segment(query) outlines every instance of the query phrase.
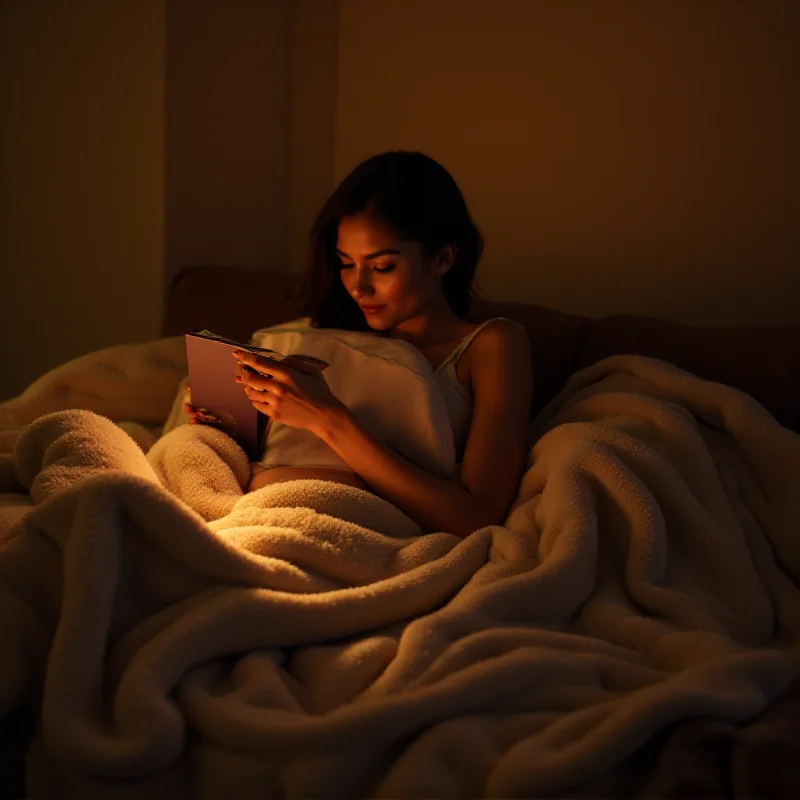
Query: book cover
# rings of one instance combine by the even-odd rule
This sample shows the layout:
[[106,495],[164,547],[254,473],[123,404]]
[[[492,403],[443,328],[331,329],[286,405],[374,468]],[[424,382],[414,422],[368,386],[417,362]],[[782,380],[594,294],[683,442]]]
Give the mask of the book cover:
[[[230,353],[235,349],[265,354],[278,361],[284,360],[287,356],[268,349],[240,343],[202,329],[185,335],[191,403],[195,410],[214,421],[209,423],[222,430],[234,439],[245,451],[251,461],[257,461],[261,456],[271,420],[255,408],[245,393],[243,384],[236,382],[237,363]],[[293,358],[309,363],[322,370],[328,366],[326,362],[309,356],[292,354]]]

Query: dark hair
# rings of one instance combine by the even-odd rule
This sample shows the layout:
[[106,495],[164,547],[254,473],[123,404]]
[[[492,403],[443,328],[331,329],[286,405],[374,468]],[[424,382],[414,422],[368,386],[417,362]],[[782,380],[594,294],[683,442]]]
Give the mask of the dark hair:
[[453,245],[456,251],[454,263],[442,278],[442,290],[455,314],[464,318],[475,295],[473,285],[476,267],[483,250],[483,240],[468,211],[463,195],[449,172],[435,160],[419,152],[391,151],[366,159],[345,177],[320,210],[310,232],[307,268],[300,288],[289,298],[294,301],[301,297],[300,313],[311,318],[311,326],[358,330],[369,330],[363,314],[341,281],[336,245],[339,223],[344,218],[366,213],[400,240],[419,242],[426,256],[431,257],[445,245]]

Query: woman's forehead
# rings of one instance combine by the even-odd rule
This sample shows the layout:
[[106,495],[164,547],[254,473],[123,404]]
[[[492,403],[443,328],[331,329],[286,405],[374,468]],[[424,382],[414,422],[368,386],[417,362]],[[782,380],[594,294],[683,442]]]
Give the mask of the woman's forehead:
[[339,223],[337,237],[337,249],[351,256],[364,256],[380,250],[393,249],[403,252],[413,248],[413,243],[401,241],[390,232],[387,228],[368,218],[359,217],[342,219]]

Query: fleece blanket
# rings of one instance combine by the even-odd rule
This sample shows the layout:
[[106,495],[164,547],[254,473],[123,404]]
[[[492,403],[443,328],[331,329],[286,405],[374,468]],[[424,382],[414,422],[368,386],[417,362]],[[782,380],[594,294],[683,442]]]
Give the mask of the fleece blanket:
[[652,359],[618,355],[579,372],[536,420],[527,469],[505,524],[481,529],[462,540],[446,531],[425,535],[403,512],[368,492],[324,481],[294,481],[243,494],[250,471],[244,455],[223,433],[198,426],[180,426],[144,452],[129,434],[100,414],[84,410],[58,411],[34,420],[15,441],[12,479],[29,494],[26,507],[0,541],[0,712],[5,716],[31,697],[41,701],[39,725],[27,758],[28,793],[37,797],[551,797],[606,775],[673,723],[700,718],[738,725],[756,717],[796,679],[800,657],[800,437],[783,428],[752,398]]

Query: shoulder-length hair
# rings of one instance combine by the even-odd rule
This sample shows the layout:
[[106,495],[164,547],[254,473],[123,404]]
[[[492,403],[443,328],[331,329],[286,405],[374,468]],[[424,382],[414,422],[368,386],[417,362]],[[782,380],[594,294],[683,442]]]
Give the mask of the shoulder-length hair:
[[312,327],[358,330],[369,330],[362,311],[343,286],[340,275],[340,262],[336,250],[339,223],[342,219],[366,214],[401,241],[415,241],[421,244],[425,256],[431,257],[447,244],[455,248],[455,262],[442,278],[442,291],[455,314],[464,318],[475,295],[473,286],[477,264],[483,251],[483,240],[469,213],[463,195],[449,172],[435,160],[419,152],[391,151],[367,159],[350,172],[333,192],[317,214],[310,232],[307,268],[299,289],[289,296],[293,302],[302,301],[298,307],[301,314],[311,318]]

